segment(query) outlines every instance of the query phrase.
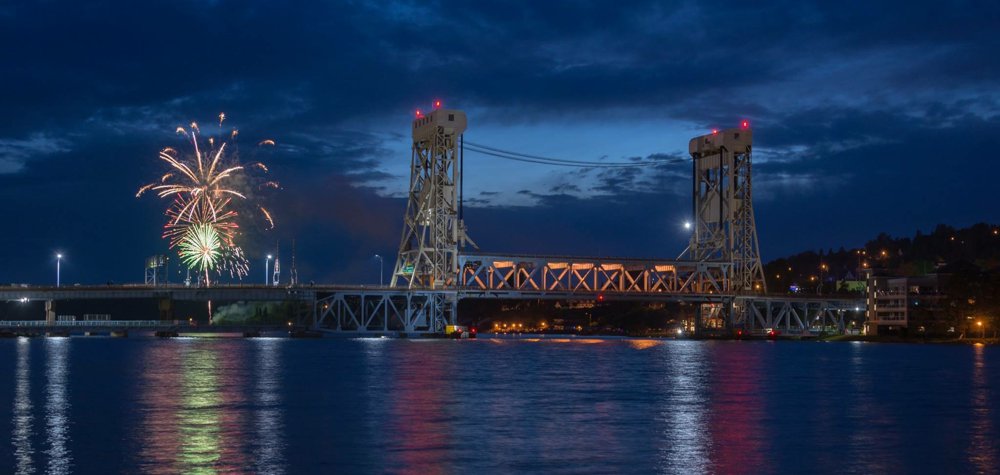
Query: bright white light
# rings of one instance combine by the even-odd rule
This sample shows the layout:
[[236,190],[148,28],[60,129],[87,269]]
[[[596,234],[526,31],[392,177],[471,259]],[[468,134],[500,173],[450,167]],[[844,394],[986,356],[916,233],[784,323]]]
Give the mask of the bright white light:
[[265,257],[267,257],[267,259],[272,259],[273,257],[273,256],[269,254]]
[[57,259],[62,259],[63,257],[64,256],[60,253],[58,254],[57,255]]
[[680,335],[684,334],[683,333],[683,330],[679,328],[677,330],[677,334]]
[[692,225],[690,221],[685,221],[683,225],[686,230],[692,229],[691,228]]

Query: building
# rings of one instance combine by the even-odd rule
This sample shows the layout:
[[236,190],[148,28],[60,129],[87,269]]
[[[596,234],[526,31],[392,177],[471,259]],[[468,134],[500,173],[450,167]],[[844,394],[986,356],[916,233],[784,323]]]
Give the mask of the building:
[[942,285],[947,281],[947,276],[942,274],[928,274],[923,276],[907,277],[869,277],[866,289],[866,319],[865,330],[868,335],[893,334],[899,335],[944,334],[955,330],[943,304],[946,297],[941,291]]

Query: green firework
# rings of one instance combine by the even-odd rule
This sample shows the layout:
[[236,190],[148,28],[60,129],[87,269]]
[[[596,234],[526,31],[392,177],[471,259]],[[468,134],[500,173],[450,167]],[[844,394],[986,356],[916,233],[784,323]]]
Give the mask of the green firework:
[[215,268],[222,253],[222,242],[217,229],[211,223],[198,223],[189,226],[178,244],[180,258],[185,265],[192,269],[197,269],[207,275],[208,271]]

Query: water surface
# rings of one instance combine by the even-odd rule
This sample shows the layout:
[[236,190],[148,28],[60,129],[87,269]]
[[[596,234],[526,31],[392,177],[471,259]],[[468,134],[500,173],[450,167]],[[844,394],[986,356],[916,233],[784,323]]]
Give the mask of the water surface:
[[485,473],[734,473],[999,472],[998,395],[1000,352],[994,347],[806,342],[717,342],[564,338],[476,341],[227,339],[80,338],[0,339],[0,411],[0,431],[7,441],[0,449],[0,473],[332,472]]

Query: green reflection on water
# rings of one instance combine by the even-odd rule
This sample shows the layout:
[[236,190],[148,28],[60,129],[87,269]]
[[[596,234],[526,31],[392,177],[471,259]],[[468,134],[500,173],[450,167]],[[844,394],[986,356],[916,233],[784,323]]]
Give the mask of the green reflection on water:
[[218,357],[214,351],[204,348],[194,347],[184,354],[183,403],[178,415],[182,440],[181,451],[178,458],[181,463],[182,470],[187,473],[216,473],[215,465],[221,459],[220,446],[221,441],[220,430],[221,415],[220,408],[222,398],[219,388],[217,371]]

